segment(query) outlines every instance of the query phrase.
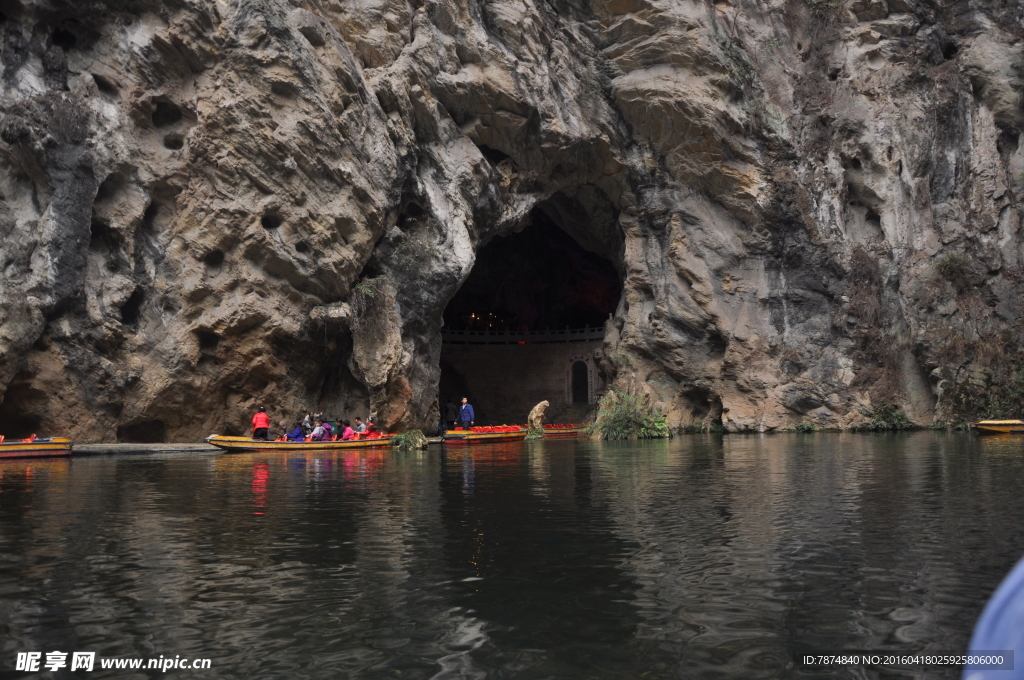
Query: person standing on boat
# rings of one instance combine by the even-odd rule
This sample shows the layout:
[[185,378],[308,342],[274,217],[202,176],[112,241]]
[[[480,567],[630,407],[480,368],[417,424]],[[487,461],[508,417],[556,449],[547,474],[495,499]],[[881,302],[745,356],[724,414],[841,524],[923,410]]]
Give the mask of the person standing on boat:
[[450,397],[445,404],[444,411],[445,429],[453,429],[457,426],[459,418],[459,409]]
[[461,422],[461,426],[465,429],[474,424],[475,420],[475,413],[473,407],[469,404],[467,396],[462,399],[462,404],[459,410],[459,421]]
[[269,435],[270,419],[266,412],[265,407],[260,406],[252,419],[252,439],[266,441]]

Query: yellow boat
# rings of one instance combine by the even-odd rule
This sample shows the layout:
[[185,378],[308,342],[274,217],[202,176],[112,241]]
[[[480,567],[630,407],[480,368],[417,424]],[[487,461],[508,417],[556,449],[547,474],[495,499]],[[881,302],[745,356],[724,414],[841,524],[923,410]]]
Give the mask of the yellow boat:
[[49,438],[38,438],[31,441],[4,441],[0,437],[0,459],[36,457],[53,457],[68,456],[72,454],[73,440],[63,437],[53,437]]
[[1024,421],[1018,420],[984,420],[970,424],[980,434],[1024,434]]
[[205,442],[229,452],[274,451],[312,451],[362,449],[392,447],[391,439],[393,435],[387,434],[374,439],[364,439],[345,441],[267,441],[255,440],[248,437],[213,435],[207,437]]

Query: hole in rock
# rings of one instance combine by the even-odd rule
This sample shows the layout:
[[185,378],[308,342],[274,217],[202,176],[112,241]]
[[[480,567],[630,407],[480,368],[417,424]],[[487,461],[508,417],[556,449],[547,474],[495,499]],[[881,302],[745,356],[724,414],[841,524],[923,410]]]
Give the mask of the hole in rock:
[[302,254],[306,254],[310,251],[310,247],[304,241],[300,241],[295,244],[296,251]]
[[273,94],[287,98],[294,98],[298,93],[298,88],[292,83],[281,81],[276,81],[271,84],[271,90]]
[[321,47],[325,45],[325,41],[319,30],[315,27],[311,26],[304,26],[299,29],[300,32],[313,47]]
[[123,188],[126,183],[126,179],[124,175],[119,172],[113,172],[105,178],[98,188],[94,202],[103,202],[113,197]]
[[164,127],[172,125],[180,121],[183,116],[181,109],[176,105],[172,103],[164,101],[158,101],[154,103],[154,108],[151,117],[152,122],[155,127]]
[[102,93],[115,96],[119,94],[117,88],[109,79],[97,74],[92,74],[93,79],[96,84],[98,90]]
[[511,158],[509,155],[501,151],[485,145],[477,145],[482,154],[491,164],[496,165],[505,160]]
[[797,45],[797,49],[798,51],[802,51],[803,49],[803,44],[798,42]]
[[956,56],[958,52],[958,47],[954,42],[950,42],[943,45],[942,52],[944,59],[949,60]]
[[717,330],[713,330],[708,332],[708,347],[713,357],[720,358],[724,357],[728,344],[728,342],[724,336]]
[[164,422],[160,420],[149,420],[142,422],[126,425],[119,426],[117,430],[117,441],[120,443],[163,443],[166,439],[166,427]]
[[266,213],[261,219],[261,224],[265,229],[272,230],[280,227],[283,221],[280,215],[273,213]]
[[871,208],[867,208],[865,215],[865,221],[871,223],[880,228],[880,214]]
[[32,386],[23,375],[19,374],[5,392],[3,402],[0,406],[0,432],[9,440],[24,438],[34,433],[42,437],[52,434],[41,430],[41,419],[38,414],[45,407],[47,395],[43,391]]
[[90,227],[90,236],[89,249],[102,252],[110,253],[115,251],[119,244],[119,238],[116,232],[107,225],[97,220],[92,220]]
[[1009,127],[999,126],[999,133],[997,139],[997,149],[1002,155],[1007,156],[1012,155],[1017,152],[1019,141],[1019,133],[1014,129]]
[[214,353],[218,346],[220,338],[215,332],[207,330],[196,330],[195,332],[199,346],[200,351],[203,353]]
[[[531,408],[543,399],[549,401],[548,422],[580,422],[587,417],[603,387],[596,360],[603,343],[605,322],[618,306],[622,285],[616,268],[607,258],[583,248],[552,215],[565,214],[537,208],[531,214],[531,223],[518,233],[496,238],[479,250],[473,270],[445,309],[442,339],[440,394],[442,414],[449,399],[456,405],[465,395],[475,407],[478,425],[523,424]],[[578,229],[594,227],[575,221],[573,234],[590,239]]]
[[212,250],[203,258],[203,262],[209,267],[213,268],[218,267],[223,263],[225,256],[223,252],[219,250]]
[[51,38],[52,44],[66,50],[74,48],[77,42],[77,38],[75,34],[63,29],[57,29],[53,31]]
[[136,288],[126,302],[121,306],[120,311],[122,324],[131,325],[137,324],[140,317],[142,304],[144,301],[144,294],[141,288]]
[[168,134],[164,139],[164,147],[171,150],[179,150],[183,148],[184,144],[184,139],[182,135],[174,133],[175,134]]
[[147,207],[144,212],[141,226],[144,230],[149,231],[153,229],[159,210],[159,205],[155,202],[151,202]]

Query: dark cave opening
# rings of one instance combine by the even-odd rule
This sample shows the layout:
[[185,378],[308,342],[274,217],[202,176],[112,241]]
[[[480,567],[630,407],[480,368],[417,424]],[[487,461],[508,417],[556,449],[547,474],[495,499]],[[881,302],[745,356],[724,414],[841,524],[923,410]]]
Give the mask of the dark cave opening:
[[167,441],[166,432],[166,426],[164,422],[159,420],[150,420],[142,422],[126,425],[118,427],[116,437],[118,443],[159,443]]
[[[622,290],[621,277],[611,261],[581,246],[554,216],[566,215],[553,205],[535,209],[523,230],[493,240],[479,250],[472,272],[444,310],[439,392],[441,412],[467,397],[476,411],[476,425],[523,424],[533,405],[548,400],[548,422],[582,422],[594,408],[603,384],[597,365],[604,337],[605,323],[617,309]],[[588,228],[584,211],[580,221],[572,210],[573,234]],[[576,234],[585,239],[592,233]]]
[[52,44],[61,48],[66,51],[75,47],[77,42],[77,36],[69,31],[58,28],[53,31],[51,38]]
[[25,438],[35,433],[42,437],[52,434],[40,431],[41,421],[37,410],[45,403],[46,395],[29,383],[20,381],[17,375],[4,394],[4,399],[0,407],[0,433],[10,440]]
[[164,127],[175,124],[181,120],[183,116],[181,109],[176,105],[170,102],[162,101],[155,101],[151,119],[155,127]]
[[541,210],[533,210],[531,224],[518,233],[494,239],[480,251],[470,276],[449,303],[444,312],[445,327],[449,329],[489,331],[519,330],[530,331],[545,329],[599,327],[616,310],[621,292],[619,275],[610,261],[583,248]]
[[144,291],[140,288],[136,288],[126,302],[120,307],[121,322],[126,325],[134,325],[138,323],[141,312],[141,307],[145,298]]

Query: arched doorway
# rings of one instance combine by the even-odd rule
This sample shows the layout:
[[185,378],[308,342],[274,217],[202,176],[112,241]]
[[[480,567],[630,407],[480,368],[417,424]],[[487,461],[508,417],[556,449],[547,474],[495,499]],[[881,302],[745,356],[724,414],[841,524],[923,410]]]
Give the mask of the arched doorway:
[[572,365],[571,385],[572,399],[572,404],[585,404],[589,403],[589,383],[588,368],[586,363],[582,361],[575,361]]

